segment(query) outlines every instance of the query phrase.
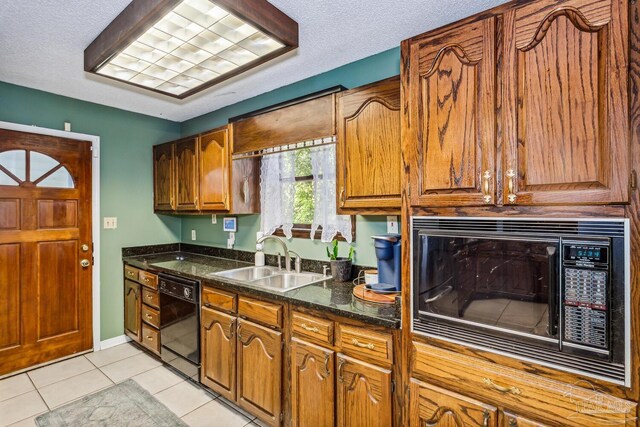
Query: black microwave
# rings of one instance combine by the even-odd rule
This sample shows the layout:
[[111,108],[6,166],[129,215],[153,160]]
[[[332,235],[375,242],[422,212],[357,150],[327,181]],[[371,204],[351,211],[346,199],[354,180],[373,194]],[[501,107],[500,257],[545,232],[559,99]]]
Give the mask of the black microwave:
[[536,219],[412,217],[412,332],[421,334],[530,361],[563,370],[626,385],[630,384],[630,312],[628,219]]

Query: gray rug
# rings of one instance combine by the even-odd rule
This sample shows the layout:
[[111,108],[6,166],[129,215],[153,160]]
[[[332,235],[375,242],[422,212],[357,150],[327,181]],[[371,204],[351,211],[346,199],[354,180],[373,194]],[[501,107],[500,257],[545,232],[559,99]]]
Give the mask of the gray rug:
[[187,427],[184,423],[172,412],[134,381],[131,379],[63,406],[36,418],[37,426],[44,427],[82,426],[86,427],[111,426],[132,426],[141,427],[145,426]]

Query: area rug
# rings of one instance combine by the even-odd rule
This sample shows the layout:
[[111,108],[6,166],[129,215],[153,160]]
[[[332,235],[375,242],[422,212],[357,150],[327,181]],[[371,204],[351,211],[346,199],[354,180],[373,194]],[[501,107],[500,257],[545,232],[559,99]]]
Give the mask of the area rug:
[[98,392],[44,414],[36,418],[37,425],[41,427],[72,427],[81,426],[85,427],[122,426],[150,427],[154,426],[171,427],[187,427],[184,423],[173,413],[133,380],[129,380]]

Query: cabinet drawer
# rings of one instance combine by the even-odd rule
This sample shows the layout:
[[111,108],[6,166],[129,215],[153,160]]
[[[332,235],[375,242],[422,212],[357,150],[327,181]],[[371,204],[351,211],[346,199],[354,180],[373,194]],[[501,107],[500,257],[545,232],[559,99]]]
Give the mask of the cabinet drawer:
[[159,293],[156,291],[143,287],[142,290],[142,299],[143,303],[149,306],[154,308],[159,309]]
[[219,290],[210,288],[203,288],[202,297],[202,304],[204,307],[222,310],[235,313],[237,309],[237,296],[234,294]]
[[158,285],[158,279],[157,275],[140,270],[139,273],[139,282],[145,286],[153,289],[157,289]]
[[378,333],[355,327],[343,325],[339,325],[336,341],[336,346],[340,347],[344,353],[360,358],[366,357],[375,361],[393,363],[393,347],[391,334]]
[[281,305],[247,298],[239,296],[238,311],[239,316],[254,320],[265,324],[278,327],[282,327],[282,313],[283,309]]
[[[625,419],[630,418],[637,412],[635,403],[581,387],[549,379],[470,356],[460,354],[414,341],[412,376],[418,376],[430,382],[481,400],[488,403],[508,407],[527,408],[528,416],[545,420],[552,420],[559,425],[567,425],[571,426],[625,424]],[[617,408],[611,413],[603,408]]]
[[160,353],[160,335],[159,331],[155,328],[144,323],[142,325],[142,339],[141,344],[143,345],[152,351],[158,354]]
[[297,312],[293,312],[292,319],[293,336],[302,337],[306,339],[310,339],[326,345],[332,346],[334,339],[334,323],[331,321],[311,316]]
[[139,276],[140,270],[137,269],[128,265],[125,265],[124,269],[125,275],[126,278],[137,282],[139,281]]
[[143,303],[141,312],[142,314],[142,320],[147,323],[157,328],[161,327],[160,326],[160,313],[159,311],[144,304]]

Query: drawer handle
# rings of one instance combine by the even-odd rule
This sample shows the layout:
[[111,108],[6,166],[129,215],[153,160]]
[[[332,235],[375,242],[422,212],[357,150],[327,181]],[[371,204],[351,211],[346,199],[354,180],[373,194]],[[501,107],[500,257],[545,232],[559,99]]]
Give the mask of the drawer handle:
[[153,316],[147,313],[147,314],[144,315],[149,319],[152,319],[153,317]]
[[375,346],[373,343],[361,343],[355,338],[352,339],[352,344],[358,347],[362,348],[366,348],[372,350],[376,347]]
[[146,336],[146,339],[150,341],[153,341],[153,337],[151,336]]
[[311,327],[307,325],[304,323],[300,324],[300,326],[305,330],[310,332],[317,333],[319,332],[319,329],[316,327]]
[[155,297],[151,294],[147,294],[146,297],[147,299],[151,300]]
[[144,280],[147,284],[149,282],[149,278],[147,277],[145,277]]
[[493,389],[502,393],[511,393],[515,395],[519,395],[521,394],[521,390],[517,387],[513,386],[502,386],[497,384],[490,379],[488,378],[483,378],[483,383],[487,385],[489,387]]

